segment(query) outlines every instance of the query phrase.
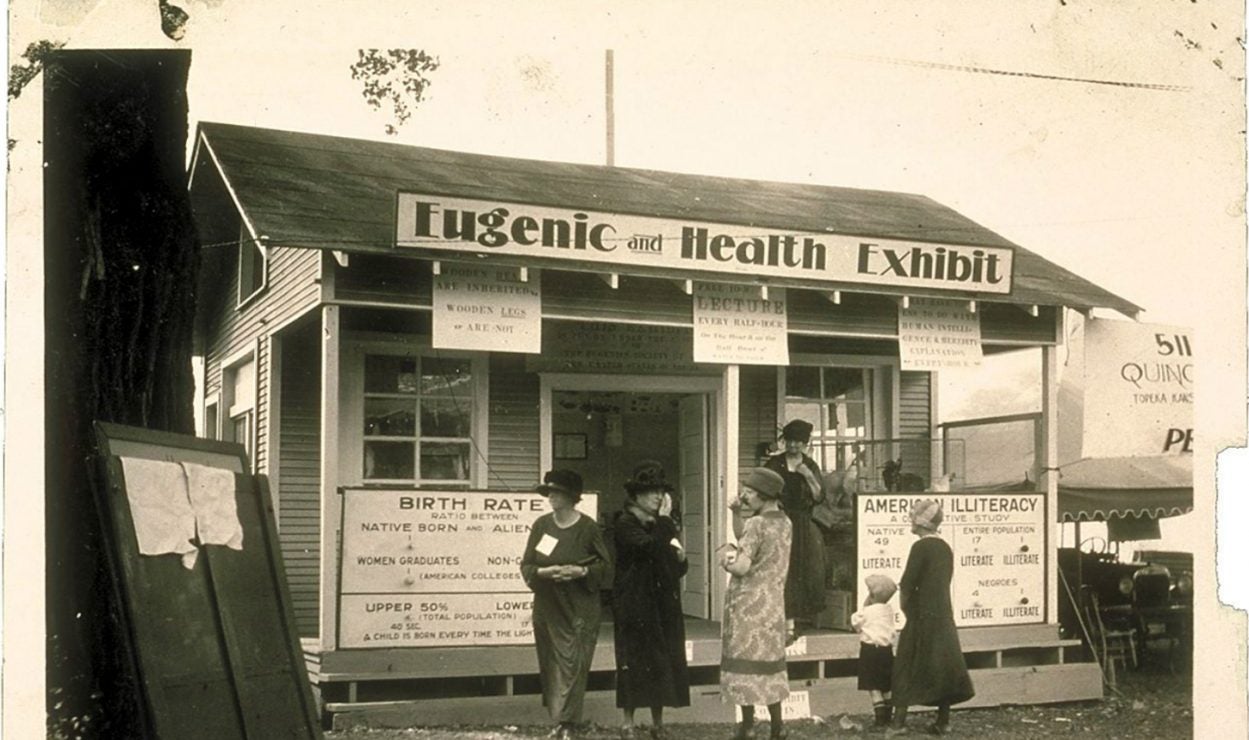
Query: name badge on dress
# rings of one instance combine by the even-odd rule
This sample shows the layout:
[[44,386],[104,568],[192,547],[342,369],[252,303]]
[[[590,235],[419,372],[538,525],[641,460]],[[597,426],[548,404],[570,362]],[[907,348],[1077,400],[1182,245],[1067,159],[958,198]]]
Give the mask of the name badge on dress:
[[545,556],[550,556],[559,541],[557,538],[545,533],[535,547],[535,550],[539,553]]

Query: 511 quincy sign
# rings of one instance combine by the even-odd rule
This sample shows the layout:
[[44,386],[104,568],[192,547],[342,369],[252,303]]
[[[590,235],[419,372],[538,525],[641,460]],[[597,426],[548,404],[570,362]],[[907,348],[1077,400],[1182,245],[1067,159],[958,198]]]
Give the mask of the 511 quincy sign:
[[599,263],[606,269],[634,266],[659,267],[840,282],[1005,294],[1010,293],[1014,253],[1008,248],[920,242],[698,222],[408,193],[397,194],[396,245],[481,254],[499,254]]

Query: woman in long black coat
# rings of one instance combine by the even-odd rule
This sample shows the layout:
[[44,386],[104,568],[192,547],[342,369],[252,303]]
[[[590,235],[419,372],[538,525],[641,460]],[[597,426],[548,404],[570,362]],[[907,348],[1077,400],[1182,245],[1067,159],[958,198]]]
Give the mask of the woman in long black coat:
[[798,621],[813,624],[815,617],[824,608],[825,588],[825,566],[823,537],[812,519],[812,507],[824,499],[821,469],[807,453],[813,425],[803,420],[792,420],[781,430],[786,451],[769,459],[764,467],[779,474],[784,481],[780,503],[792,526],[792,542],[785,586],[785,616],[787,621],[788,641],[792,642],[798,634]]
[[944,734],[948,731],[951,705],[966,701],[974,696],[974,689],[967,670],[954,621],[950,590],[953,568],[953,554],[950,546],[936,535],[943,517],[939,504],[930,498],[914,502],[910,514],[912,532],[920,537],[912,546],[899,586],[900,605],[906,617],[906,624],[900,635],[892,677],[892,702],[895,708],[893,725],[886,733],[892,735],[904,733],[908,706],[912,705],[935,706],[939,710],[936,722],[927,729],[929,734]]
[[678,539],[678,526],[670,515],[672,487],[666,482],[662,465],[649,460],[636,466],[632,479],[625,484],[629,500],[613,525],[617,569],[613,593],[615,652],[617,668],[617,705],[623,712],[622,738],[629,739],[634,733],[633,716],[637,707],[650,707],[652,717],[652,734],[657,740],[666,737],[663,727],[663,708],[689,706],[689,694],[680,580],[689,567]]

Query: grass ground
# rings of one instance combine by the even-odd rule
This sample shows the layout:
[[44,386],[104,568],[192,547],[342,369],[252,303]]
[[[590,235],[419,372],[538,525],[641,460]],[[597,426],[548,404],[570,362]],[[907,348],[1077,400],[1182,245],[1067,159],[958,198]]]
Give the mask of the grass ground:
[[[997,738],[1005,740],[1058,737],[1171,739],[1192,738],[1191,674],[1183,670],[1173,674],[1154,661],[1135,671],[1121,673],[1118,688],[1101,701],[1035,706],[1011,706],[953,712],[950,738]],[[466,727],[422,727],[400,730],[360,730],[327,733],[327,740],[518,740],[545,738],[551,728],[543,726],[524,726]],[[883,736],[870,728],[870,718],[866,713],[843,718],[839,716],[787,722],[790,740],[809,740],[833,738],[874,738]],[[732,735],[731,709],[727,708],[725,724],[670,724],[668,733],[673,740],[724,740]],[[585,740],[617,740],[616,727],[590,726],[579,735]],[[929,714],[912,714],[912,734],[923,737],[921,730],[929,721]],[[758,738],[767,738],[766,723],[758,728]]]

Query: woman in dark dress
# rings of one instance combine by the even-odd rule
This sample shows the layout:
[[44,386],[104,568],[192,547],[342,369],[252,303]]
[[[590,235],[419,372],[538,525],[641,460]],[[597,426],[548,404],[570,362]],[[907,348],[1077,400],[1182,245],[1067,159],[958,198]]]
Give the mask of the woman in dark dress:
[[781,475],[785,483],[781,495],[781,505],[792,524],[792,543],[785,589],[785,613],[790,642],[797,637],[797,621],[811,622],[824,607],[825,589],[824,540],[811,515],[813,506],[824,499],[821,470],[816,462],[806,454],[813,426],[804,420],[792,420],[781,430],[786,451],[769,459],[765,467]]
[[950,590],[953,568],[953,551],[937,534],[943,515],[939,504],[930,498],[914,502],[910,512],[913,533],[920,537],[912,546],[899,586],[900,605],[907,620],[899,639],[892,677],[893,726],[886,733],[890,736],[906,733],[906,712],[910,705],[937,706],[938,712],[936,722],[927,728],[927,733],[939,735],[948,732],[951,705],[966,701],[975,695],[965,663],[954,621]]
[[611,560],[596,522],[574,509],[584,488],[580,475],[570,470],[551,470],[537,490],[548,497],[552,511],[538,518],[532,526],[520,567],[525,582],[534,593],[533,628],[543,694],[543,702],[558,725],[556,735],[559,740],[568,740],[581,717],[588,675],[597,640],[601,617],[601,589],[612,581]]
[[689,706],[689,693],[680,579],[689,570],[686,556],[678,538],[679,528],[671,516],[672,486],[666,482],[663,467],[656,461],[644,461],[635,467],[632,479],[625,484],[628,501],[614,522],[613,533],[616,551],[616,575],[613,598],[617,684],[616,703],[623,713],[622,739],[629,740],[634,736],[633,716],[638,707],[650,707],[653,738],[666,738],[663,722],[663,708]]

